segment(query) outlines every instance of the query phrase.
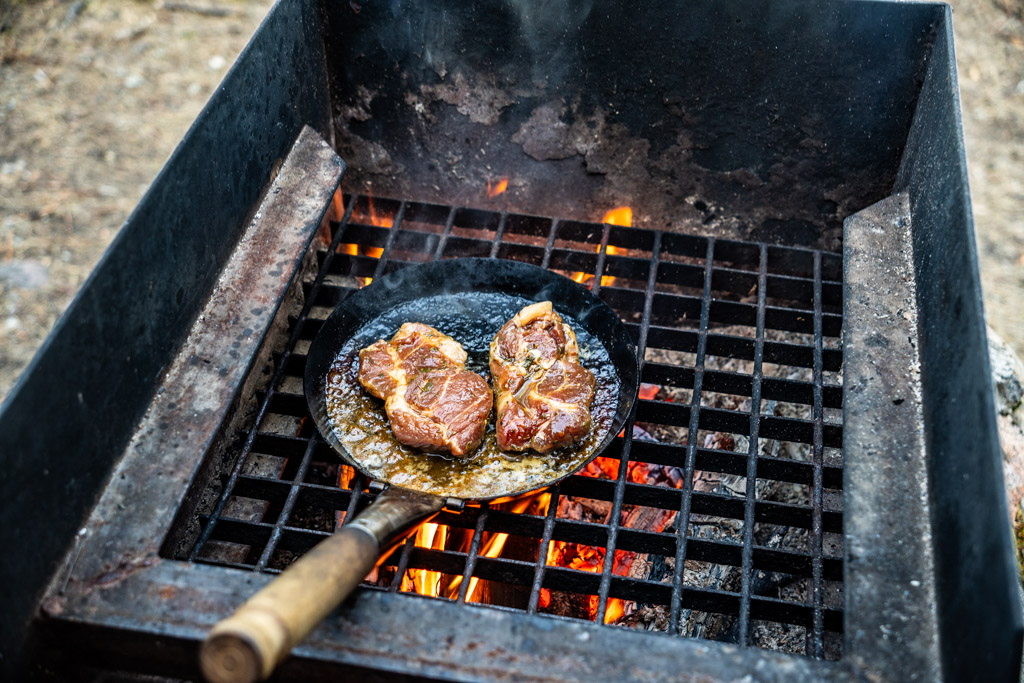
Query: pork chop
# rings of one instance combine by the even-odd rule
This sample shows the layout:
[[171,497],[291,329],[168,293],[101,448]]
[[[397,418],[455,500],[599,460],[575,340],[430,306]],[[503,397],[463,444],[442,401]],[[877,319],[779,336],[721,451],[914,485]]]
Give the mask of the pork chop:
[[433,328],[420,323],[404,323],[389,342],[380,340],[360,351],[358,381],[372,395],[383,400],[392,431],[399,442],[412,447],[464,457],[472,453],[481,443],[492,406],[492,396],[487,382],[479,375],[465,370],[467,354],[455,340]]
[[509,451],[531,450],[543,453],[578,442],[589,433],[592,423],[589,409],[595,393],[594,375],[580,364],[576,337],[573,331],[553,309],[550,300],[525,307],[499,330],[490,347],[490,366],[497,406],[496,435],[499,448]]

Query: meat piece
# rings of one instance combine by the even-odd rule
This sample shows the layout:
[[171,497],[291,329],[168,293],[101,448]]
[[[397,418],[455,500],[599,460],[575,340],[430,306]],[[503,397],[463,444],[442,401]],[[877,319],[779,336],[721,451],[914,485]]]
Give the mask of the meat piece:
[[420,323],[404,323],[388,343],[382,339],[360,351],[358,380],[373,396],[383,399],[392,431],[399,442],[409,446],[437,452],[442,451],[460,457],[470,454],[481,443],[492,404],[490,388],[481,376],[465,370],[467,354],[456,341],[431,327]]
[[515,451],[533,450],[543,454],[574,443],[585,437],[591,429],[590,405],[594,397],[595,381],[593,374],[579,363],[577,341],[573,331],[552,308],[551,302],[545,301],[525,307],[499,330],[490,347],[490,366],[497,406],[496,435],[499,449]]

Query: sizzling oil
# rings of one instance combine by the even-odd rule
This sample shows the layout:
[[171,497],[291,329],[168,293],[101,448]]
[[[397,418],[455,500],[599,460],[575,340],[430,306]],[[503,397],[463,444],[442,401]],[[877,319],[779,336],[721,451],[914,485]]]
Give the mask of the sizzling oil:
[[431,494],[469,499],[481,499],[510,496],[543,487],[585,465],[612,427],[618,400],[620,381],[610,357],[601,342],[572,319],[560,313],[577,335],[581,363],[596,375],[596,392],[591,408],[593,428],[581,443],[546,454],[503,452],[497,448],[492,414],[481,446],[467,459],[423,452],[400,444],[390,430],[382,401],[369,396],[358,383],[358,350],[380,339],[389,339],[403,322],[425,322],[458,341],[468,353],[467,369],[482,375],[489,383],[488,358],[489,344],[500,327],[531,300],[499,293],[462,293],[425,298],[392,308],[360,329],[339,352],[331,366],[326,387],[327,409],[334,434],[355,462],[371,477],[398,486]]

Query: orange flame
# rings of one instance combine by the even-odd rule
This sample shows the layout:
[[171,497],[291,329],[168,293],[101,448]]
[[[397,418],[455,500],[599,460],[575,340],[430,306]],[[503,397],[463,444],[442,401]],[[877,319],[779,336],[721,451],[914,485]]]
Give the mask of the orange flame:
[[[422,595],[436,597],[440,595],[442,574],[436,571],[418,569],[408,570],[407,576],[403,578],[402,591],[408,591],[412,590]],[[414,543],[417,547],[432,549],[443,549],[447,539],[448,527],[432,523],[425,523],[417,530]]]
[[344,216],[345,207],[343,194],[339,188],[335,192],[332,199],[332,210],[333,214],[330,219],[336,221],[341,221]]
[[[545,563],[549,566],[565,567],[573,570],[601,573],[605,559],[605,548],[553,540],[547,546]],[[402,579],[402,589],[433,597],[457,598],[462,581],[461,575],[448,581],[442,572],[410,568]],[[462,551],[468,550],[469,537],[451,536],[447,527],[432,523],[421,525],[415,536],[415,546],[423,548]],[[598,616],[599,596],[589,596],[587,611],[589,618],[596,621],[599,617],[606,624],[616,623],[624,616],[627,601],[609,596],[604,615]],[[546,514],[551,498],[549,493],[527,495],[514,501],[508,509],[515,513]],[[492,558],[501,556],[509,537],[507,533],[495,533],[486,537],[478,556]],[[590,476],[615,478],[619,465],[618,459],[598,458],[583,473]],[[613,575],[626,575],[636,553],[621,550],[616,552],[612,568]],[[481,600],[479,579],[472,577],[466,592],[466,602],[476,602]],[[541,588],[538,605],[542,609],[547,609],[552,601],[551,589]],[[634,468],[647,470],[644,463],[630,463],[630,479],[636,480]],[[666,520],[654,531],[661,532]],[[448,548],[447,545],[462,546]]]
[[488,197],[491,198],[495,197],[505,192],[508,186],[508,177],[504,177],[492,185],[490,180],[487,181],[487,188],[486,192]]
[[[601,222],[613,225],[630,227],[632,224],[633,212],[631,207],[625,206],[615,208],[606,212]],[[588,273],[580,272],[575,272],[569,277],[578,283],[585,284],[593,280],[593,275]],[[613,286],[617,279],[613,276],[602,276],[601,281],[601,286]],[[607,245],[605,253],[609,255],[617,255],[621,253],[621,249],[612,245]],[[600,245],[598,245],[594,251],[600,252]]]
[[632,224],[632,211],[631,207],[626,206],[615,208],[607,212],[601,222],[614,225],[630,227]]
[[[570,276],[572,280],[578,283],[585,284],[590,282],[594,279],[592,273],[576,272]],[[613,286],[617,279],[613,276],[602,276],[601,282],[601,286]],[[619,255],[622,250],[612,245],[607,245],[605,251],[606,255]],[[600,253],[601,249],[600,245],[596,245],[595,252]]]
[[[432,597],[445,597],[453,600],[457,597],[462,580],[462,576],[454,577],[446,586],[441,572],[419,569],[409,569],[403,580],[401,589]],[[424,523],[416,532],[414,543],[417,547],[441,550],[452,550],[446,546],[449,540],[448,527],[432,523]],[[545,509],[540,513],[545,513],[550,494],[543,493],[528,495],[514,501],[511,506],[511,512],[521,513],[536,501]],[[479,555],[483,557],[499,557],[508,539],[508,533],[496,533],[484,545]],[[467,602],[477,600],[476,591],[480,579],[472,577],[468,586],[466,597]]]
[[[497,533],[488,540],[479,554],[481,557],[494,558],[499,557],[508,539],[508,533]],[[528,495],[514,501],[510,511],[516,513],[522,513],[536,500],[546,509],[550,494],[545,493]],[[466,602],[475,601],[477,587],[479,579],[475,576],[470,579],[466,595]],[[463,577],[456,577],[448,587],[448,597],[453,598],[457,597],[459,588]]]
[[[383,253],[383,249],[379,247],[360,246],[353,243],[340,243],[337,248],[337,252],[346,254],[352,256],[358,256],[361,251],[363,256],[379,259]],[[372,281],[372,277],[356,277],[356,280],[360,282],[361,286],[369,285]]]
[[393,225],[393,215],[389,215],[383,212],[379,212],[375,204],[372,196],[367,195],[367,204],[365,208],[357,204],[356,208],[353,212],[352,221],[365,224],[368,223],[376,227],[391,228]]
[[375,226],[389,228],[393,226],[393,217],[391,216],[379,215],[376,211],[372,197],[368,197],[368,204],[371,224]]

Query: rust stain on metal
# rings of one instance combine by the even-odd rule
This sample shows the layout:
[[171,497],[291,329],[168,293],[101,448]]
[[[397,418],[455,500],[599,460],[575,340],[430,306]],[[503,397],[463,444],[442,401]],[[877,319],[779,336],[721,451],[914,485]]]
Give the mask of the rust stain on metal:
[[153,554],[146,557],[123,561],[114,567],[82,582],[84,586],[82,593],[86,595],[96,589],[108,588],[120,582],[137,571],[155,566],[162,560]]

